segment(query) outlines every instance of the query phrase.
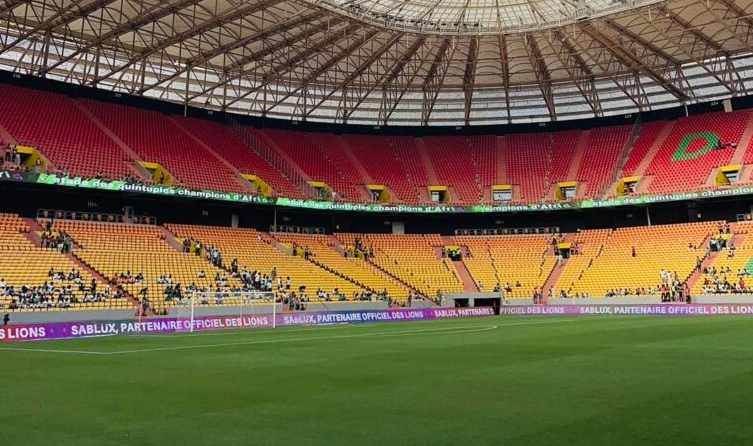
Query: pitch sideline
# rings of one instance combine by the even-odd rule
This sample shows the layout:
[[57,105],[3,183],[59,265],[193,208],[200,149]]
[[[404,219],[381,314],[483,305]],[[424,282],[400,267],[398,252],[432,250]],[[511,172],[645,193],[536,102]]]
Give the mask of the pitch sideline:
[[[296,342],[304,342],[321,340],[379,337],[420,335],[425,334],[445,335],[452,334],[460,334],[495,330],[501,327],[558,323],[575,322],[581,319],[558,319],[552,320],[533,321],[479,326],[441,327],[416,330],[402,330],[387,332],[361,333],[356,334],[292,338],[286,339],[273,339],[223,343],[149,348],[111,351],[107,352],[83,350],[49,349],[13,347],[0,347],[0,351],[15,351],[49,353],[75,354],[105,356],[166,351],[174,351],[204,348],[217,348],[233,346]],[[182,338],[187,336],[179,336],[175,338]],[[253,333],[253,331],[247,331],[246,333]]]

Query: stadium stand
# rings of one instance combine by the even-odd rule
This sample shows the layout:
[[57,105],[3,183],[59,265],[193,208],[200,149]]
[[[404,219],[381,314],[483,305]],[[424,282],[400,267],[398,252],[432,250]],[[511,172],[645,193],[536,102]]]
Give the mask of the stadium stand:
[[[289,276],[292,286],[285,292],[298,294],[301,286],[305,287],[305,293],[310,301],[317,301],[315,290],[320,289],[332,293],[335,287],[348,300],[353,299],[356,294],[368,291],[364,288],[303,258],[302,253],[294,256],[292,253],[284,252],[276,245],[277,241],[265,234],[249,229],[170,224],[165,226],[174,234],[181,239],[188,237],[200,241],[207,246],[213,245],[218,248],[227,262],[237,258],[240,268],[276,277],[275,282],[280,279],[284,286]],[[274,283],[275,290],[280,294],[278,284]]]
[[[180,284],[183,298],[187,296],[187,290],[192,284],[201,289],[207,288],[228,290],[230,286],[240,286],[240,281],[228,276],[224,286],[214,279],[216,275],[227,276],[227,272],[215,267],[202,256],[181,252],[166,242],[164,233],[160,228],[153,226],[56,220],[53,227],[64,231],[71,236],[78,246],[74,251],[74,255],[84,263],[112,282],[117,282],[130,295],[139,299],[146,295],[154,308],[158,310],[175,306],[181,301],[177,297],[171,300],[167,298],[167,289],[171,284],[173,289]],[[142,281],[131,280],[140,274],[144,276]],[[205,271],[205,277],[200,277],[200,271]],[[161,278],[169,278],[169,283],[165,283]]]
[[464,287],[455,267],[449,259],[438,257],[436,250],[443,246],[443,241],[438,234],[415,235],[369,234],[340,233],[335,236],[348,247],[353,247],[357,238],[364,246],[375,253],[371,261],[384,271],[410,286],[426,297],[435,298],[439,290],[443,293],[463,291]]
[[595,128],[590,131],[587,145],[584,152],[583,158],[579,167],[576,179],[586,183],[585,195],[589,197],[599,197],[603,195],[606,187],[613,178],[615,170],[604,166],[617,166],[627,146],[633,127],[628,125],[605,128]]
[[232,134],[224,124],[205,120],[190,118],[175,118],[177,122],[196,137],[211,147],[221,156],[230,162],[243,174],[250,174],[258,176],[273,188],[275,195],[296,198],[303,198],[304,194],[281,173]]
[[469,137],[468,142],[470,148],[475,155],[475,160],[478,171],[479,182],[483,189],[482,194],[484,200],[489,202],[489,195],[490,187],[497,183],[497,164],[496,141],[497,137],[493,135],[475,135]]
[[[261,232],[251,229],[175,224],[160,226],[55,220],[51,231],[69,235],[74,243],[72,254],[61,253],[56,249],[39,247],[39,233],[31,233],[28,223],[14,214],[0,214],[0,276],[3,288],[37,287],[51,281],[50,270],[63,273],[78,271],[81,279],[71,283],[78,298],[47,304],[24,304],[16,310],[133,308],[134,299],[147,298],[157,313],[183,304],[192,291],[220,291],[222,299],[206,301],[204,305],[238,305],[237,292],[249,290],[242,279],[247,272],[256,271],[271,279],[271,287],[280,301],[293,297],[307,301],[338,300],[342,301],[383,299],[383,290],[393,304],[404,304],[410,296],[423,296],[433,299],[439,295],[467,290],[453,262],[441,254],[444,248],[457,245],[463,254],[462,263],[481,293],[501,289],[507,299],[529,299],[546,285],[551,298],[658,296],[662,270],[690,286],[693,295],[734,294],[749,288],[749,274],[753,273],[753,223],[737,223],[731,235],[726,235],[726,223],[719,221],[610,229],[587,230],[557,236],[554,241],[571,243],[571,256],[561,261],[555,253],[552,235],[519,235],[442,237],[437,234],[416,234],[406,235],[339,233],[332,235],[313,235]],[[730,245],[719,252],[709,252],[709,242],[723,232]],[[93,279],[101,293],[97,299],[83,300]],[[222,255],[221,265],[214,265],[207,257],[207,251],[214,248]],[[13,298],[4,294],[0,302],[7,311]],[[67,287],[67,281],[55,278],[54,288]],[[232,259],[238,260],[238,275],[232,274]],[[202,247],[198,256],[193,246],[199,241]],[[179,283],[182,291],[178,296],[173,291]],[[121,298],[114,298],[118,289],[125,293]],[[40,227],[46,227],[47,220],[39,220]],[[188,253],[180,247],[191,246]]]
[[612,231],[608,229],[601,229],[599,230],[587,230],[579,232],[574,238],[574,246],[577,253],[573,254],[565,261],[559,276],[552,289],[552,294],[559,291],[565,291],[566,294],[575,294],[573,288],[576,282],[581,279],[584,273],[591,268],[611,235]]
[[482,192],[479,185],[480,180],[474,154],[466,138],[449,136],[439,137],[428,137],[423,138],[427,147],[427,151],[437,175],[439,185],[451,186],[453,194],[451,194],[452,201],[457,203],[474,204],[480,203],[482,199]]
[[639,166],[648,154],[659,134],[667,123],[667,121],[657,121],[646,123],[642,125],[639,135],[635,142],[627,160],[622,170],[622,177],[631,176],[635,174]]
[[[653,176],[648,191],[654,193],[664,193],[704,189],[713,170],[728,164],[736,149],[730,147],[718,149],[715,145],[715,141],[738,144],[749,119],[749,111],[738,111],[729,113],[712,113],[687,117],[677,120],[671,132],[646,170],[646,175]],[[680,148],[684,144],[688,145],[684,151]]]
[[419,202],[419,194],[416,187],[409,178],[406,170],[398,158],[393,147],[388,143],[386,138],[370,135],[347,134],[343,136],[356,157],[376,184],[387,185],[399,203],[415,204]]
[[249,192],[237,179],[235,173],[231,171],[214,156],[193,140],[185,133],[167,116],[153,111],[88,100],[82,100],[86,107],[102,122],[116,134],[145,161],[158,163],[166,169],[181,183],[191,188],[206,189],[228,192]]
[[343,141],[336,135],[328,133],[307,133],[307,137],[318,149],[339,174],[338,180],[339,184],[338,190],[346,195],[340,197],[341,199],[349,201],[370,201],[370,197],[366,193],[365,187],[366,183],[365,179],[351,159],[353,155],[351,151],[343,145]]
[[[341,200],[357,202],[373,201],[365,189],[366,181],[388,186],[396,203],[415,204],[430,202],[427,186],[449,186],[451,203],[468,205],[490,201],[492,184],[513,184],[515,202],[536,202],[552,200],[552,185],[564,181],[579,181],[586,184],[578,196],[597,198],[616,195],[609,187],[616,178],[634,175],[645,176],[647,186],[639,186],[639,193],[663,193],[713,189],[712,171],[733,161],[753,165],[753,151],[749,147],[751,131],[745,132],[752,116],[750,111],[719,112],[641,124],[632,148],[628,147],[634,126],[629,125],[551,132],[461,136],[340,135],[265,128],[240,127],[273,155],[259,153],[245,144],[227,125],[218,122],[167,115],[148,110],[85,99],[74,99],[51,92],[1,85],[0,100],[3,104],[0,125],[18,144],[38,149],[51,163],[53,168],[78,176],[116,179],[144,175],[135,164],[140,161],[159,163],[171,173],[179,186],[230,192],[251,192],[251,186],[240,178],[240,174],[255,174],[272,187],[274,196],[304,198],[313,194],[306,181],[323,181],[333,188]],[[624,154],[628,154],[621,171],[617,170]],[[750,177],[741,178],[741,184],[750,184]],[[731,147],[717,147],[717,141]]]
[[505,294],[507,298],[530,298],[535,288],[542,288],[557,261],[549,244],[551,237],[540,235],[528,235],[510,236],[457,236],[453,238],[458,245],[467,247],[471,255],[463,257],[463,261],[474,279],[480,291],[485,292],[492,292],[498,284],[501,290],[508,289]]
[[362,198],[357,185],[345,179],[332,160],[331,155],[342,163],[345,156],[341,153],[337,153],[337,147],[326,144],[327,150],[323,149],[312,141],[305,132],[294,132],[276,129],[264,129],[263,132],[288,156],[315,181],[322,181],[328,184],[338,195],[347,197],[351,201],[358,201]]
[[370,290],[374,293],[379,293],[385,290],[392,299],[398,301],[404,301],[409,293],[408,289],[393,278],[383,273],[362,257],[351,255],[352,251],[348,251],[349,257],[345,257],[346,250],[336,251],[340,246],[333,241],[336,239],[323,235],[312,235],[277,233],[272,233],[273,237],[283,243],[287,243],[303,249],[309,249],[311,253],[311,260],[334,273],[342,276]]
[[75,100],[59,94],[7,85],[0,85],[0,102],[2,109],[0,116],[0,123],[16,140],[19,145],[31,147],[40,150],[59,170],[64,170],[75,176],[94,177],[98,175],[112,179],[121,179],[127,175],[134,175],[135,171],[130,166],[133,161],[122,149],[73,104]]
[[[563,287],[555,289],[555,298],[563,291],[570,290],[569,295],[602,297],[612,292],[634,295],[639,288],[647,294],[661,285],[660,272],[663,270],[677,276],[680,282],[686,281],[695,269],[699,259],[705,256],[708,239],[716,232],[721,222],[702,222],[696,223],[661,225],[642,227],[621,228],[613,231],[606,241],[602,243],[603,235],[593,233],[593,241],[587,242],[596,246],[590,247],[590,253],[600,242],[604,246],[597,252],[591,265],[577,275],[578,279],[569,283],[564,278],[557,284]],[[575,277],[579,267],[574,265],[574,272],[567,277]]]
[[573,160],[581,131],[564,131],[558,132],[552,134],[551,156],[551,168],[549,174],[550,184],[566,181],[573,181],[573,178],[568,178],[570,167]]
[[[133,308],[132,303],[128,299],[120,298],[105,285],[65,254],[52,247],[43,248],[33,243],[32,239],[26,236],[30,231],[29,225],[15,214],[0,214],[0,279],[2,291],[0,295],[0,308],[6,310],[31,311],[78,309],[90,309],[94,310],[120,308]],[[96,289],[92,289],[92,283],[96,283]]]
[[738,222],[734,226],[725,247],[719,252],[710,253],[708,260],[704,263],[697,279],[692,285],[692,291],[694,295],[728,295],[744,293],[750,294],[752,289],[753,281],[751,277],[753,270],[753,226],[750,222]]
[[416,138],[409,136],[394,136],[389,139],[390,143],[394,148],[396,160],[404,167],[407,181],[412,184],[417,192],[419,197],[423,197],[425,201],[429,201],[426,199],[428,192],[424,189],[430,185],[424,166],[422,164],[422,158],[416,145]]
[[515,186],[518,192],[515,196],[516,201],[535,202],[542,200],[548,189],[548,170],[550,164],[552,136],[548,133],[539,133],[537,134],[514,134],[508,135],[507,154],[507,175],[509,182]]

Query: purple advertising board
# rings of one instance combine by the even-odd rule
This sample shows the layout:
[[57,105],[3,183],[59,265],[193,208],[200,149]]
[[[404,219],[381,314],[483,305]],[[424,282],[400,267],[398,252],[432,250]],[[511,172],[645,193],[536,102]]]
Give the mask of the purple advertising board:
[[632,304],[628,305],[535,305],[505,306],[500,309],[500,314],[509,316],[534,315],[563,315],[567,316],[586,315],[636,315],[659,316],[701,316],[724,315],[742,315],[753,316],[753,305],[747,304]]
[[[191,320],[180,318],[161,318],[141,321],[132,320],[89,322],[73,322],[23,325],[0,327],[0,342],[66,339],[127,334],[152,334],[191,331]],[[353,323],[397,322],[488,316],[494,315],[492,308],[443,308],[353,311],[279,314],[275,318],[275,326],[322,325]],[[214,316],[198,317],[193,320],[193,331],[236,329],[269,328],[273,326],[273,315],[250,315],[246,316]]]

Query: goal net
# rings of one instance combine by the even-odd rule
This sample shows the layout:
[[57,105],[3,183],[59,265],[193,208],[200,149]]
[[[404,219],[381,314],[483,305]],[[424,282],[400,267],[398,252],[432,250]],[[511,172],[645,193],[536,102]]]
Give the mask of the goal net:
[[[254,291],[246,292],[220,291],[197,291],[188,294],[184,299],[176,303],[171,315],[181,321],[179,331],[192,332],[199,329],[212,330],[211,319],[218,317],[226,317],[239,318],[232,323],[238,324],[238,328],[249,328],[260,322],[252,316],[269,315],[269,327],[274,328],[276,324],[277,307],[274,293]],[[229,327],[223,326],[213,327],[217,329]]]

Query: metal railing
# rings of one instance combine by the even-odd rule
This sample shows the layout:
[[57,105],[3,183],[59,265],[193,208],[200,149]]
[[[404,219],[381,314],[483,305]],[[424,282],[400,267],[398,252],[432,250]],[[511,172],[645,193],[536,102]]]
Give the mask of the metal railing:
[[43,209],[38,209],[36,215],[36,220],[45,220],[49,219],[60,220],[69,220],[95,222],[108,223],[122,223],[129,224],[156,225],[157,221],[156,217],[139,215],[128,216],[124,214],[120,214],[96,212]]
[[532,235],[555,234],[560,233],[560,227],[526,227],[522,228],[496,228],[474,229],[455,229],[454,234],[457,236],[474,236],[481,235],[485,236],[490,235]]

